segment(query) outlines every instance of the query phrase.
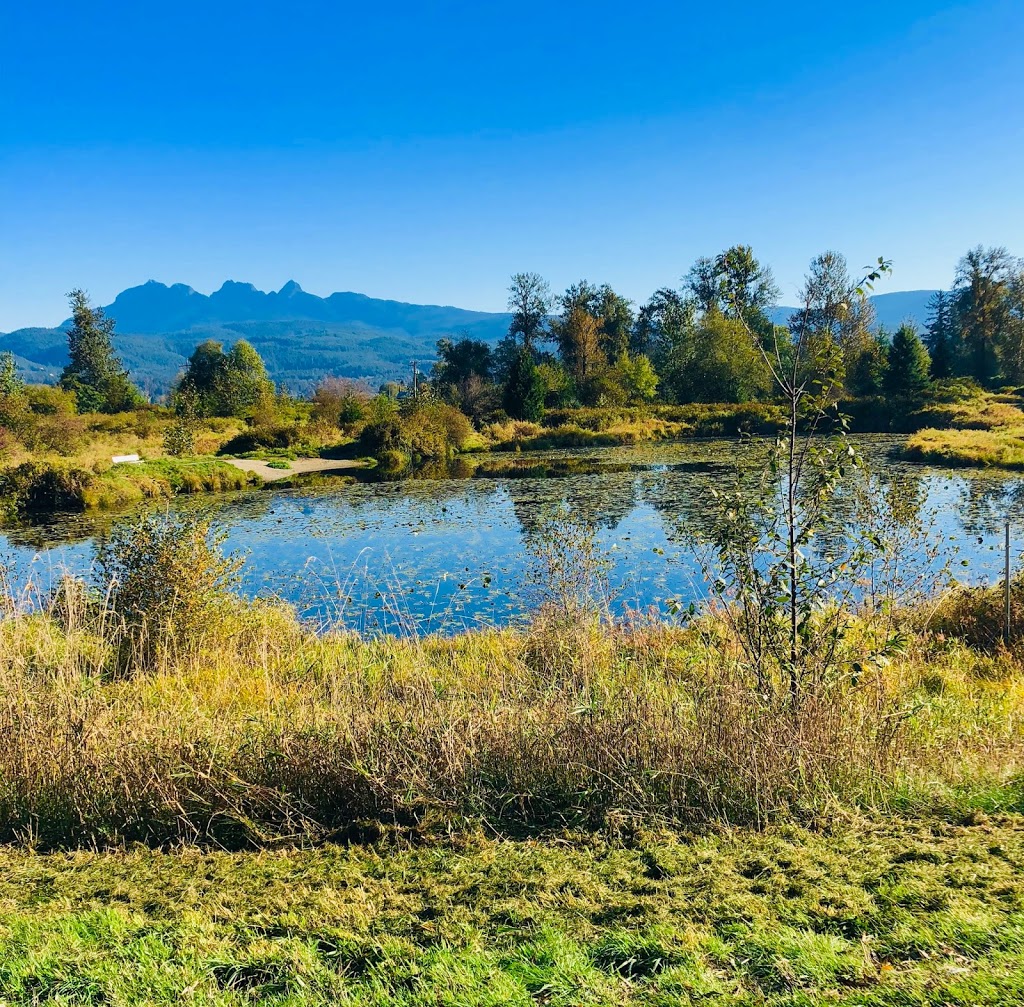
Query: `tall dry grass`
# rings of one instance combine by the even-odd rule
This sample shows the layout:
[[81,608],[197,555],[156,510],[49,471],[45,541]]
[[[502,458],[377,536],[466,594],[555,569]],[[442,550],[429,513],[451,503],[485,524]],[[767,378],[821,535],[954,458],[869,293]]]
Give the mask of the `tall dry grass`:
[[674,823],[757,822],[842,807],[953,800],[958,789],[1005,786],[1020,773],[1024,754],[1024,691],[1017,660],[920,638],[892,665],[857,667],[814,693],[794,713],[758,696],[724,625],[710,617],[686,629],[650,624],[613,627],[591,622],[568,651],[549,636],[565,627],[541,623],[528,632],[479,631],[454,638],[378,639],[313,634],[282,607],[239,602],[224,608],[196,647],[164,650],[157,668],[111,675],[118,646],[116,619],[68,592],[48,613],[9,610],[0,624],[0,837],[48,846],[205,840],[235,846],[292,838],[356,835],[390,824],[451,829],[472,819],[509,832],[563,825],[602,826],[637,817]]

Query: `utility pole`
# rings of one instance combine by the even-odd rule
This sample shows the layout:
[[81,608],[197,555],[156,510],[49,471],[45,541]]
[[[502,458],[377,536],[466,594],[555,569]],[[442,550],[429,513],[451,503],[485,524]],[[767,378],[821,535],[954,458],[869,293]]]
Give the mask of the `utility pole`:
[[417,398],[418,387],[417,370],[417,361],[413,360],[412,363],[412,395],[414,402]]

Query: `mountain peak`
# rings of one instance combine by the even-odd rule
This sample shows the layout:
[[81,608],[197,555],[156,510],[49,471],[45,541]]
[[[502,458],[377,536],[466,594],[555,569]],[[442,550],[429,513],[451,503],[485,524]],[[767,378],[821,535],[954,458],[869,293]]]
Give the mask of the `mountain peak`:
[[290,296],[304,292],[299,284],[294,280],[288,280],[281,288],[278,292],[280,296]]
[[230,279],[225,281],[215,293],[236,292],[259,292],[252,283],[235,281]]

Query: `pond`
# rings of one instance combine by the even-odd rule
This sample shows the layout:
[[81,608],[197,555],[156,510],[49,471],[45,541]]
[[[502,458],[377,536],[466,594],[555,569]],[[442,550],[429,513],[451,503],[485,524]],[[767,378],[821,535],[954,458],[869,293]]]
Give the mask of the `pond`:
[[[173,502],[172,508],[199,512],[225,533],[225,549],[244,555],[243,590],[250,595],[281,596],[317,622],[373,632],[451,632],[483,624],[505,625],[524,616],[535,598],[537,545],[548,513],[566,506],[576,521],[595,530],[597,546],[609,561],[617,608],[665,613],[707,597],[706,558],[698,540],[716,506],[713,491],[758,478],[765,470],[768,446],[764,441],[731,439],[545,453],[544,458],[571,459],[606,470],[563,477],[426,480],[350,485],[319,491],[261,491]],[[898,438],[862,437],[855,439],[877,480],[876,491],[905,501],[898,509],[908,527],[924,519],[936,556],[916,537],[908,546],[912,559],[923,565],[951,566],[962,581],[994,581],[1002,574],[1003,518],[1012,515],[1015,538],[1024,546],[1024,477],[929,468],[892,461],[890,454]],[[89,576],[93,564],[95,541],[115,523],[132,517],[75,515],[12,529],[0,538],[0,556],[18,593],[39,597],[63,570]]]

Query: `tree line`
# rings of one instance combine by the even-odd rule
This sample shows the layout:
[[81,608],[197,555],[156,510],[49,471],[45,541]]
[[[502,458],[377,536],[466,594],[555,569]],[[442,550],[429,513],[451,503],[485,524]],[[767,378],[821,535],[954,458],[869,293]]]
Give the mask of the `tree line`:
[[[920,398],[934,381],[965,376],[985,386],[1024,385],[1024,262],[1002,248],[973,248],[959,260],[952,286],[933,295],[923,330],[908,320],[891,333],[877,323],[870,301],[856,296],[856,283],[842,254],[829,250],[813,258],[800,291],[800,306],[782,326],[771,319],[780,294],[771,269],[756,258],[750,246],[736,245],[714,256],[697,258],[677,288],[660,288],[639,308],[608,285],[581,280],[555,295],[546,280],[533,271],[512,275],[508,291],[509,329],[497,346],[461,334],[439,340],[429,393],[456,406],[477,423],[502,412],[515,419],[536,420],[549,408],[703,402],[741,403],[775,398],[778,392],[765,356],[786,359],[796,344],[813,346],[816,366],[829,368],[829,383],[852,397]],[[197,345],[169,396],[181,416],[246,416],[274,397],[274,385],[258,352],[243,339],[227,350],[212,340]],[[74,396],[79,412],[122,412],[146,402],[113,348],[114,323],[78,289],[69,294],[73,320],[68,332],[68,362],[57,384]],[[0,354],[0,393],[10,395],[18,382],[12,354]],[[402,389],[391,382],[380,390],[394,397]]]
[[870,301],[855,296],[857,284],[843,255],[830,250],[813,258],[800,291],[801,307],[781,326],[770,318],[780,294],[770,268],[758,261],[750,246],[738,245],[694,263],[678,288],[660,288],[639,308],[609,287],[580,280],[557,296],[538,273],[517,273],[510,279],[508,308],[512,316],[507,336],[495,348],[466,336],[441,340],[433,375],[435,389],[476,420],[501,409],[514,418],[537,420],[546,408],[639,404],[656,399],[666,402],[743,402],[773,398],[778,394],[762,349],[784,360],[796,343],[815,346],[812,358],[830,369],[829,382],[851,396],[920,397],[934,380],[965,376],[987,386],[1024,383],[1024,263],[1001,248],[973,248],[959,261],[952,288],[934,294],[923,331],[909,319],[891,333],[877,323]]

